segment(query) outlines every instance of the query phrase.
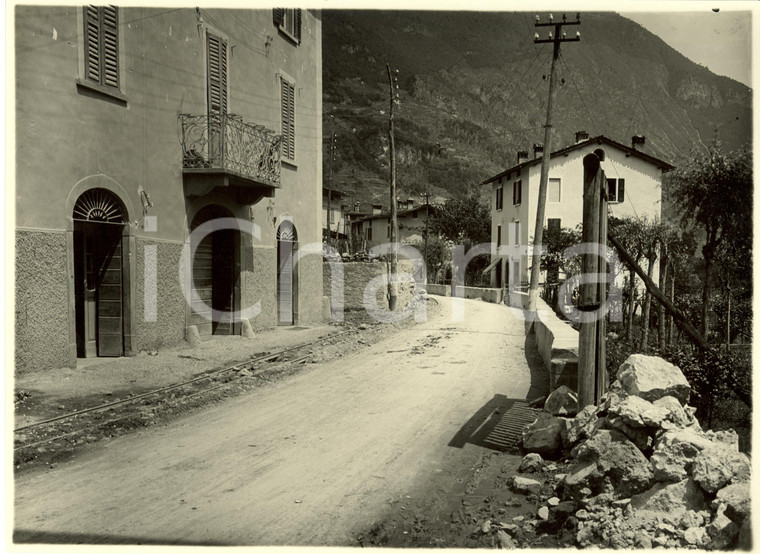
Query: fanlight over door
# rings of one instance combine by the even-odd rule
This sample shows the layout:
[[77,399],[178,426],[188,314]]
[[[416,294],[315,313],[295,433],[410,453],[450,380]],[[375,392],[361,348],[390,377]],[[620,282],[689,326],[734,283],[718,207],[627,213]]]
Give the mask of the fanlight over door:
[[125,220],[123,207],[117,197],[106,189],[90,189],[79,197],[73,209],[74,232],[75,280],[75,303],[78,357],[113,357],[123,355],[123,317],[124,311],[122,247],[122,238]]
[[297,318],[297,268],[294,264],[294,260],[297,249],[297,233],[292,221],[286,220],[279,225],[277,232],[278,271],[277,286],[278,310],[278,324],[283,325],[293,325]]

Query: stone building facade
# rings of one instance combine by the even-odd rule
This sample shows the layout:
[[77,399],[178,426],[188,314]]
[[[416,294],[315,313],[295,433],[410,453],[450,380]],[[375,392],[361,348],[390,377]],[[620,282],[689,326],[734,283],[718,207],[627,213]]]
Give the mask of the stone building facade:
[[78,357],[129,356],[141,350],[173,346],[188,338],[204,339],[285,325],[318,323],[322,320],[322,261],[317,249],[293,263],[292,253],[311,251],[306,245],[321,245],[321,16],[318,11],[297,9],[241,10],[202,8],[159,9],[130,7],[19,6],[15,8],[16,157],[15,300],[16,368],[19,373],[75,365]]

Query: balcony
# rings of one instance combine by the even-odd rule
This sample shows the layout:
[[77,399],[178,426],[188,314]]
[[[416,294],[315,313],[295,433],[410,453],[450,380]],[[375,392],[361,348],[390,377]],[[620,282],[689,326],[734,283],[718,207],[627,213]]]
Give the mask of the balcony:
[[280,187],[281,158],[281,137],[263,126],[244,122],[240,116],[228,114],[197,115],[179,114],[183,159],[183,177],[187,194],[193,196],[200,196],[219,186],[232,186],[259,197],[273,195],[275,189]]

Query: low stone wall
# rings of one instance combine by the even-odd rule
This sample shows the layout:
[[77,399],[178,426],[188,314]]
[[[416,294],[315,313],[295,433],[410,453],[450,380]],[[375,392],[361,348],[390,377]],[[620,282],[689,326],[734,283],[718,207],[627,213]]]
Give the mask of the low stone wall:
[[452,296],[463,297],[469,299],[478,299],[478,298],[491,303],[500,303],[502,299],[502,289],[496,288],[469,287],[465,286],[454,286],[452,292]]
[[532,324],[539,352],[545,365],[549,371],[550,381],[550,388],[552,391],[563,384],[574,390],[577,390],[578,357],[579,333],[566,322],[560,319],[555,313],[540,297],[537,302],[537,320]]
[[[566,322],[559,318],[553,310],[539,297],[537,303],[537,320],[530,324],[530,328],[535,334],[535,339],[543,362],[549,373],[551,391],[562,385],[577,391],[579,333]],[[511,307],[527,310],[529,297],[527,293],[517,292],[510,292],[508,302]]]
[[[364,297],[368,284],[375,279],[383,279],[387,283],[388,265],[384,262],[324,262],[323,267],[323,295],[330,299],[331,313],[339,309],[332,291],[334,277],[332,271],[343,271],[343,310],[354,310],[365,309]],[[416,287],[414,281],[410,279],[413,268],[412,263],[408,261],[398,261],[398,270],[401,279],[398,292],[398,308],[403,308],[411,301]],[[381,309],[388,309],[388,284],[380,284],[376,289],[375,300],[375,307]]]
[[425,287],[426,293],[440,296],[451,297],[451,287],[448,285],[438,284],[434,284],[428,283]]

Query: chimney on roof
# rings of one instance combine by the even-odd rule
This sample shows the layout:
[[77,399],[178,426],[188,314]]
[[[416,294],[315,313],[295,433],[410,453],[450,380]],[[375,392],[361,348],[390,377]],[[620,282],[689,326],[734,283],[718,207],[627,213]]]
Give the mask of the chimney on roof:
[[518,165],[528,160],[529,151],[525,150],[521,150],[517,152],[517,163]]
[[632,148],[638,151],[643,151],[645,148],[645,144],[646,138],[642,135],[634,135],[631,140],[632,142]]
[[543,144],[538,143],[534,143],[533,146],[534,159],[538,158],[540,156],[538,155],[543,155],[543,151],[544,149]]
[[578,144],[589,139],[589,136],[588,132],[584,131],[577,131],[575,134],[575,144]]

